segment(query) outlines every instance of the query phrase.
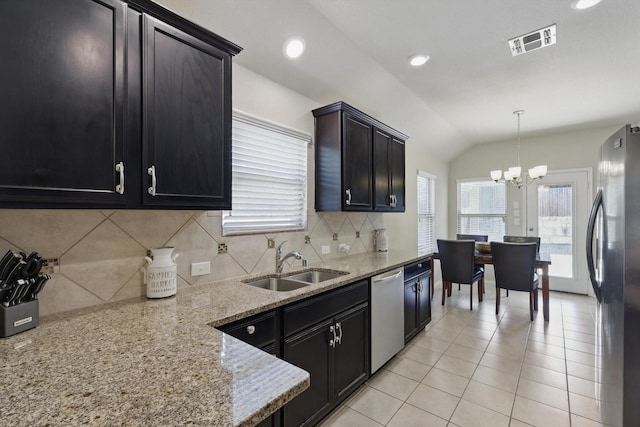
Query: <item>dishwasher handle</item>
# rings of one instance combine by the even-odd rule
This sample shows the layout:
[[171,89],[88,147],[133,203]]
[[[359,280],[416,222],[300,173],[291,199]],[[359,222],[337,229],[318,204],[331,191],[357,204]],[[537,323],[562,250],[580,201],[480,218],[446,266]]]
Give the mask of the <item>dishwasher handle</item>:
[[371,280],[374,282],[379,282],[398,278],[403,272],[402,268],[399,270],[395,270],[382,275],[376,276]]

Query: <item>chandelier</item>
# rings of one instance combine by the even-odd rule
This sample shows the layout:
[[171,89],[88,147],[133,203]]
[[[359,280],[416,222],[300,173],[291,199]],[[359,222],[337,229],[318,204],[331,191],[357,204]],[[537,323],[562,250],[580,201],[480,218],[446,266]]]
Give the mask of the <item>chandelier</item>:
[[[517,147],[518,161],[517,166],[511,167],[507,170],[503,171],[499,170],[492,170],[490,173],[491,177],[496,183],[501,182],[509,182],[517,188],[519,189],[524,186],[529,184],[536,180],[545,176],[547,172],[547,165],[539,165],[529,169],[528,172],[528,176],[523,179],[521,174],[522,170],[520,164],[520,117],[524,112],[524,110],[517,110],[512,113],[517,115]],[[504,180],[501,179],[504,174]]]

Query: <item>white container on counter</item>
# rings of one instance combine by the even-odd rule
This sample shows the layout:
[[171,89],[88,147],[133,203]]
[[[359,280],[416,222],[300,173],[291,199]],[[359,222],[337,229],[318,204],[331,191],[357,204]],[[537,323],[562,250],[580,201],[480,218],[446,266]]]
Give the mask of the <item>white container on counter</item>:
[[388,235],[386,229],[382,228],[384,229],[379,229],[375,230],[375,248],[377,252],[387,252],[388,250]]
[[149,298],[163,298],[175,295],[177,288],[177,266],[174,260],[178,257],[178,253],[172,255],[175,247],[163,247],[159,248],[150,249],[151,253],[151,257],[145,257],[148,263],[145,273],[146,295]]

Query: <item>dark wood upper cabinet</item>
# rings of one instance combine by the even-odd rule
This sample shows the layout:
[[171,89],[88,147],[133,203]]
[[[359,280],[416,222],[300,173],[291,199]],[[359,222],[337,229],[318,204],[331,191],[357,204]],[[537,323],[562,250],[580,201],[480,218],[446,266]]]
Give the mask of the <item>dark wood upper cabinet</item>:
[[117,164],[123,161],[123,116],[126,19],[126,5],[118,1],[4,0],[0,4],[0,48],[5,59],[0,71],[0,200],[3,206],[19,206],[23,204],[45,205],[51,203],[68,205],[83,204],[92,206],[97,204],[124,205],[125,199],[115,191],[120,174],[115,170]]
[[[239,47],[148,0],[3,0],[0,4],[0,47],[8,59],[0,69],[0,207],[149,208],[230,209],[231,196],[231,57],[240,51]],[[155,172],[155,196],[149,193],[153,178],[149,172],[152,165]]]
[[312,111],[315,117],[316,201],[316,211],[370,211],[403,212],[405,203],[405,166],[404,143],[408,137],[343,102],[338,102]]

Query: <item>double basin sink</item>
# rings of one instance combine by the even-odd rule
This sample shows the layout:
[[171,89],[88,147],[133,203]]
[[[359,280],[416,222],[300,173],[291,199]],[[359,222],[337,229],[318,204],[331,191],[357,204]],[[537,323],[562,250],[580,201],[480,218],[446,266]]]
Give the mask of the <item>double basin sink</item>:
[[348,274],[348,272],[324,269],[315,268],[289,274],[279,274],[255,280],[256,279],[243,280],[242,282],[248,285],[274,291],[286,292],[298,289],[315,284],[334,279],[340,276]]

